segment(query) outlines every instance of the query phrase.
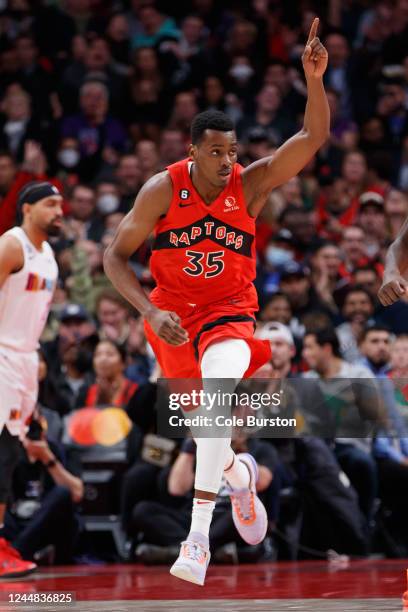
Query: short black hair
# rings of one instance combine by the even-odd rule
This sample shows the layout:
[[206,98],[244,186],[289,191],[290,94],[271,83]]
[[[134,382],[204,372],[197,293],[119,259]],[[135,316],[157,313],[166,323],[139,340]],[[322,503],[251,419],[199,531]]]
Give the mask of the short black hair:
[[340,346],[338,335],[333,327],[327,327],[308,331],[306,332],[305,336],[309,335],[314,337],[318,345],[323,347],[324,345],[328,344],[331,346],[334,357],[341,357]]
[[191,140],[193,144],[198,144],[202,138],[204,132],[208,129],[225,132],[234,130],[235,128],[233,121],[224,112],[217,110],[208,110],[196,115],[191,125]]
[[123,364],[126,364],[128,353],[125,345],[121,344],[114,340],[109,338],[103,338],[101,339],[100,339],[95,347],[101,344],[106,343],[110,344],[113,348],[114,347],[120,356],[121,360]]
[[344,307],[346,301],[351,294],[358,293],[364,293],[368,298],[372,306],[376,305],[375,304],[373,296],[370,293],[363,285],[357,284],[356,285],[352,285],[347,291],[344,297],[343,304]]
[[370,332],[385,332],[391,335],[392,331],[388,325],[377,323],[375,323],[371,325],[367,325],[364,329],[361,337],[360,342],[363,342],[367,337]]
[[370,272],[374,273],[377,278],[380,278],[380,274],[378,270],[375,265],[365,264],[367,265],[361,265],[356,267],[352,274],[354,278],[358,272]]

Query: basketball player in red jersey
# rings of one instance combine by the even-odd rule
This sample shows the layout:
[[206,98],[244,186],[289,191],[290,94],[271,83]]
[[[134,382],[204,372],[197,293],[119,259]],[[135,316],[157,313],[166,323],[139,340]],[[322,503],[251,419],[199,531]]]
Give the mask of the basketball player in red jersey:
[[[169,378],[202,378],[204,391],[211,392],[211,380],[223,378],[233,382],[232,390],[241,378],[250,375],[270,358],[269,343],[253,338],[257,297],[252,281],[255,276],[255,221],[272,189],[289,180],[305,166],[329,135],[329,110],[322,79],[328,60],[327,51],[316,36],[319,20],[314,19],[302,59],[308,92],[303,128],[279,148],[273,156],[261,159],[244,169],[237,162],[237,140],[232,121],[220,111],[207,111],[196,116],[191,127],[192,142],[188,157],[148,180],[137,196],[133,209],[122,222],[104,258],[105,271],[115,286],[144,317],[146,334],[165,376]],[[223,472],[230,487],[234,523],[245,541],[251,544],[261,542],[266,533],[267,521],[265,509],[256,494],[257,464],[248,453],[235,456],[228,438],[197,438],[195,489],[191,528],[188,538],[182,544],[179,558],[171,569],[172,575],[203,585],[210,556],[208,541],[210,523]],[[128,263],[129,258],[153,231],[155,236],[151,261],[151,269],[157,285],[148,300]]]

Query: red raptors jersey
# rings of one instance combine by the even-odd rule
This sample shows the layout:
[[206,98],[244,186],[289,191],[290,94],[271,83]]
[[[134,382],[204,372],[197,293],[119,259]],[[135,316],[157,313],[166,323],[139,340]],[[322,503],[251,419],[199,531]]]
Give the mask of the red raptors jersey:
[[216,199],[209,206],[204,202],[194,187],[190,177],[190,162],[187,158],[168,167],[173,186],[173,196],[167,215],[158,221],[155,228],[155,235],[150,263],[152,274],[157,284],[155,292],[176,302],[181,301],[195,305],[204,305],[228,298],[241,292],[252,283],[256,273],[255,262],[255,219],[248,214],[244,197],[241,173],[243,168],[238,164],[234,165],[228,184]]

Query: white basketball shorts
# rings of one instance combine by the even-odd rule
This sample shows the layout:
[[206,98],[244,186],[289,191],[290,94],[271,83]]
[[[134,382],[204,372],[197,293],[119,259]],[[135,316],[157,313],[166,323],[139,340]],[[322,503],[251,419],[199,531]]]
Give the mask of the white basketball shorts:
[[37,402],[38,390],[38,355],[36,351],[28,353],[19,352],[7,347],[0,345],[0,434],[6,424],[11,435],[20,436],[23,432],[23,428],[26,421],[33,411]]

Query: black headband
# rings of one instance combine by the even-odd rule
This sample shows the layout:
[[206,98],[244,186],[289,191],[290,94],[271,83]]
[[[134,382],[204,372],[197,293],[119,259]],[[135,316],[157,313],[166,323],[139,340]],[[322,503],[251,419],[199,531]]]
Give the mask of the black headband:
[[27,187],[23,189],[19,196],[18,203],[21,207],[25,202],[32,205],[45,198],[53,196],[62,196],[58,190],[55,186],[48,182],[39,182]]

